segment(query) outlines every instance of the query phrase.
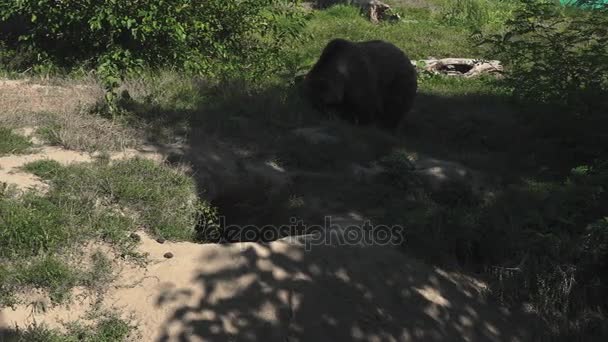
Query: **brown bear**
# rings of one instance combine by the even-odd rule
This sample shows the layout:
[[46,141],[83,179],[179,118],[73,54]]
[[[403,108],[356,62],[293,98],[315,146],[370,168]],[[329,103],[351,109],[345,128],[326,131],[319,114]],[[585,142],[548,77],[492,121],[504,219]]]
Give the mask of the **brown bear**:
[[409,58],[397,47],[391,43],[379,40],[360,42],[354,42],[343,39],[333,39],[326,46],[317,62],[304,78],[304,90],[307,98],[320,110],[334,110],[343,118],[354,123],[365,125],[375,123],[386,129],[395,130],[404,116],[411,108],[417,92],[417,73]]

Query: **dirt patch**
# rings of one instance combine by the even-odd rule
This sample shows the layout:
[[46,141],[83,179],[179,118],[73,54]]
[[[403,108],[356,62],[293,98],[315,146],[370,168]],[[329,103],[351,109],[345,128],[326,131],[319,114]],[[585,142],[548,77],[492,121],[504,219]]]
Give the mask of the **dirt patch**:
[[[77,151],[67,150],[59,147],[51,146],[43,146],[36,149],[35,153],[24,155],[11,155],[0,157],[0,180],[10,185],[14,185],[19,190],[24,190],[34,188],[44,192],[47,185],[36,176],[20,169],[28,163],[40,160],[53,160],[65,165],[72,163],[91,162],[96,154],[89,154]],[[138,157],[150,158],[159,162],[163,160],[163,156],[152,147],[146,146],[140,149],[125,149],[120,152],[114,152],[109,155],[111,160]]]
[[[439,341],[458,336],[465,340],[509,341],[529,338],[525,317],[484,301],[485,285],[478,280],[428,266],[408,258],[390,247],[373,247],[369,248],[318,246],[312,248],[279,240],[268,244],[246,243],[223,245],[202,245],[190,243],[159,243],[141,233],[140,252],[149,254],[150,263],[146,269],[121,262],[121,273],[102,299],[102,308],[119,310],[126,317],[133,315],[144,341],[217,341],[237,338],[252,342],[262,337],[268,341],[301,340],[374,340],[399,341],[418,340]],[[22,327],[37,322],[60,328],[62,321],[77,320],[94,305],[94,297],[73,302],[69,307],[48,308],[46,312],[36,312],[24,305],[0,311],[0,328]],[[168,259],[163,256],[170,251],[175,257]]]
[[38,112],[70,112],[75,111],[84,106],[92,105],[103,98],[103,89],[92,82],[88,82],[81,84],[49,85],[33,84],[28,80],[0,80],[0,108],[3,108],[3,115]]

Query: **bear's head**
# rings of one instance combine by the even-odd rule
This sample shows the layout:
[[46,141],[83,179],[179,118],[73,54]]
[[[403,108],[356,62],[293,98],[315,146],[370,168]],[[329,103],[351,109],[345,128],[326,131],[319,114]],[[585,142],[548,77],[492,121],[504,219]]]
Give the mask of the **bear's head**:
[[344,85],[339,78],[319,77],[309,76],[307,75],[305,82],[305,92],[307,97],[315,106],[320,107],[334,106],[342,103],[344,95]]

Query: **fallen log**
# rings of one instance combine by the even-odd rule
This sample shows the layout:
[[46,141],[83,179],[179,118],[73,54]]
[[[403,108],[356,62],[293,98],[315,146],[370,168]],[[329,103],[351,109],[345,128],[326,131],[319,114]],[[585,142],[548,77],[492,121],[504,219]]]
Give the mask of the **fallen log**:
[[452,76],[460,76],[468,78],[475,77],[484,74],[490,74],[501,75],[503,71],[503,67],[500,61],[496,60],[485,60],[466,58],[446,58],[442,59],[435,59],[419,60],[412,63],[418,68],[431,73],[440,74],[444,74]]

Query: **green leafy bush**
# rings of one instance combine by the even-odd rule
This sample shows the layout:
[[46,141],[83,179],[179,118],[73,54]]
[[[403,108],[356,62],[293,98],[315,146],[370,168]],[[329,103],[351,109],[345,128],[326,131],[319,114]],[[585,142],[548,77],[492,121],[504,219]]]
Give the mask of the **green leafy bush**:
[[[298,13],[290,0],[208,0],[204,1],[174,0],[151,1],[123,0],[104,1],[84,0],[77,2],[46,0],[23,0],[0,3],[0,20],[9,23],[0,28],[0,39],[11,48],[35,50],[35,59],[29,62],[35,65],[53,65],[64,67],[87,65],[96,69],[108,89],[115,89],[124,73],[144,66],[172,68],[200,73],[213,73],[219,69],[244,69],[245,74],[253,74],[266,71],[273,63],[277,63],[276,52],[281,50],[286,39],[297,35],[300,24]],[[252,61],[256,61],[257,70],[252,70]],[[285,17],[292,19],[286,22]]]
[[554,2],[525,0],[522,6],[514,12],[513,18],[507,21],[504,34],[488,36],[486,42],[490,43],[492,55],[503,59],[508,67],[508,82],[515,96],[520,99],[544,103],[563,105],[578,113],[596,112],[601,108],[608,108],[608,28],[608,5],[599,6],[595,9],[587,9],[565,8]]

